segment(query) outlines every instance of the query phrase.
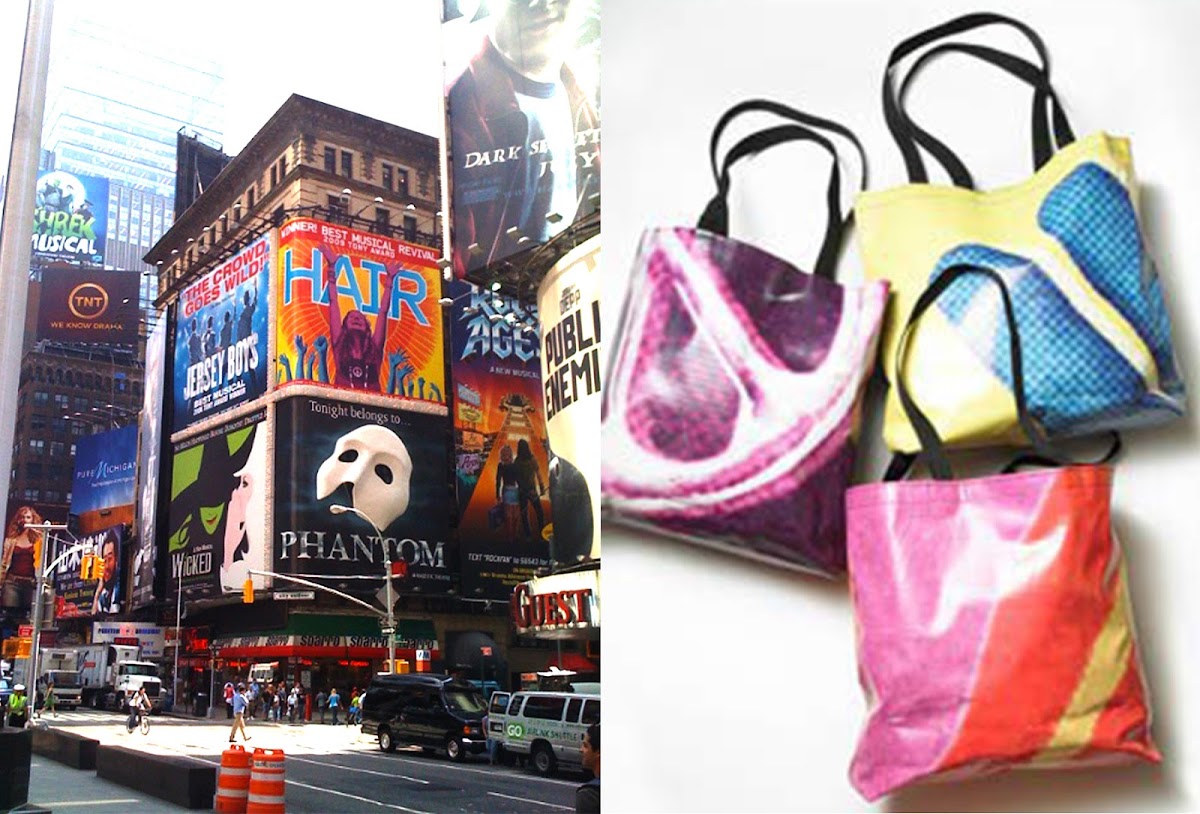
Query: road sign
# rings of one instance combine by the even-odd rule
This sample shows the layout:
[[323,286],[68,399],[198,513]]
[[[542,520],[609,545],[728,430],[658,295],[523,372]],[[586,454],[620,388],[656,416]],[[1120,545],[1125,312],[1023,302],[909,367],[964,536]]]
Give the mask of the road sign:
[[391,573],[393,577],[406,577],[408,564],[405,560],[398,560],[391,563]]
[[273,591],[272,598],[276,600],[313,600],[315,597],[315,591]]
[[492,647],[488,646],[481,646],[481,655],[485,657],[489,657],[493,655],[493,651]]
[[397,630],[393,627],[381,627],[381,633],[386,636],[394,634]]
[[33,634],[33,625],[18,625],[18,638],[30,638]]

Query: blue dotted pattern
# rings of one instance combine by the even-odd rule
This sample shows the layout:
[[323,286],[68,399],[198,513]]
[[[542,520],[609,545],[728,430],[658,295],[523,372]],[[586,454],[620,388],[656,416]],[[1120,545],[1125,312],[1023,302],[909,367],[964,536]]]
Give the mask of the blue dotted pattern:
[[1126,319],[1150,350],[1158,369],[1162,389],[1167,395],[1183,396],[1183,385],[1171,345],[1171,329],[1158,276],[1141,237],[1136,214],[1128,191],[1112,173],[1096,163],[1090,162],[1079,166],[1052,190],[1038,212],[1039,227],[1059,241],[1098,292]]
[[[1078,431],[1078,425],[1091,425],[1119,415],[1141,402],[1146,389],[1140,374],[1077,311],[1036,264],[1027,259],[982,245],[968,244],[954,248],[940,259],[931,280],[945,268],[962,263],[980,266],[999,271],[1008,285],[1022,339],[1026,397],[1031,414],[1053,435]],[[1009,333],[999,290],[984,277],[968,276],[957,279],[939,298],[938,308],[959,328],[969,346],[1010,391],[1013,386],[1010,364]]]

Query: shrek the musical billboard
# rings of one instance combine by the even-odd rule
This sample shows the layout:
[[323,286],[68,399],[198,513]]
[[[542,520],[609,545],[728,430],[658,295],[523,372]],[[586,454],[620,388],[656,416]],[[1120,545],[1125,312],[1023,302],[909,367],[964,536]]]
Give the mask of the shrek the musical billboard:
[[[403,590],[441,594],[457,584],[458,554],[450,533],[449,426],[445,416],[398,410],[369,403],[352,403],[298,395],[279,402],[276,410],[274,563],[276,572],[383,578],[385,545],[392,561],[404,561],[408,574],[396,583]],[[375,592],[380,582],[348,580],[346,591]]]

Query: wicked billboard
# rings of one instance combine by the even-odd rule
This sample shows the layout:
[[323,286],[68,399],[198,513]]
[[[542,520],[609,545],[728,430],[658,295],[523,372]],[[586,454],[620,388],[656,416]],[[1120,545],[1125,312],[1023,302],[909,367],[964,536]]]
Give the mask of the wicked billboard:
[[600,115],[599,98],[600,0],[547,3],[488,3],[481,12],[479,3],[444,0],[443,21],[453,233],[453,257],[456,276],[462,277],[550,239],[597,208],[600,189]]
[[126,537],[124,526],[116,526],[79,537],[79,542],[91,544],[103,567],[97,578],[84,580],[81,575],[82,550],[71,553],[58,568],[54,577],[56,618],[104,615],[119,612],[126,599],[122,565],[124,559],[122,550]]
[[439,303],[441,279],[435,249],[304,218],[289,221],[280,229],[277,354],[276,377],[281,386],[301,382],[333,388],[371,393],[441,405],[445,404],[442,317]]
[[266,511],[267,436],[264,411],[259,411],[180,443],[173,447],[167,546],[171,572],[170,594],[176,592],[182,579],[182,594],[194,600],[226,593],[240,593],[248,576],[259,589],[269,584],[265,576],[248,574],[250,569],[269,570]]
[[132,523],[134,518],[135,475],[138,440],[138,428],[135,424],[107,432],[80,437],[76,444],[75,467],[71,497],[71,514],[78,516],[80,532],[90,533],[119,524]]
[[464,595],[507,600],[516,584],[531,578],[536,570],[550,566],[548,544],[542,535],[551,511],[546,495],[548,447],[540,384],[540,358],[536,307],[511,298],[473,289],[465,283],[455,282],[448,289],[455,302],[451,319],[454,396],[455,461]]
[[270,275],[270,238],[263,236],[181,292],[177,308],[174,367],[174,430],[179,431],[210,416],[261,396],[267,389],[268,291]]
[[109,183],[107,179],[58,171],[51,171],[38,175],[32,241],[32,256],[45,259],[70,261],[83,264],[103,265],[106,234]]
[[[383,577],[385,545],[392,562],[406,562],[407,575],[398,584],[401,590],[441,593],[457,587],[459,562],[449,527],[451,511],[449,491],[448,428],[444,417],[298,395],[277,403],[274,567],[279,573]],[[345,590],[376,591],[379,583],[366,580]]]
[[38,307],[38,338],[56,341],[133,345],[137,342],[139,323],[139,291],[141,276],[136,272],[108,271],[50,267],[43,269]]

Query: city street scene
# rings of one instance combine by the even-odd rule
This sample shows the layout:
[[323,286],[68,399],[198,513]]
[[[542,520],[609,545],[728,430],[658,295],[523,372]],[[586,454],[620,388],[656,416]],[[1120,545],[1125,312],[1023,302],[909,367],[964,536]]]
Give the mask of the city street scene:
[[[355,39],[325,39],[326,20],[281,16],[272,4],[208,3],[202,16],[141,1],[30,0],[0,9],[0,118],[3,208],[0,246],[0,474],[8,480],[0,594],[0,810],[137,811],[600,811],[601,670],[600,485],[600,0],[346,0],[336,14],[398,46],[363,50]],[[285,47],[246,48],[247,32]]]

